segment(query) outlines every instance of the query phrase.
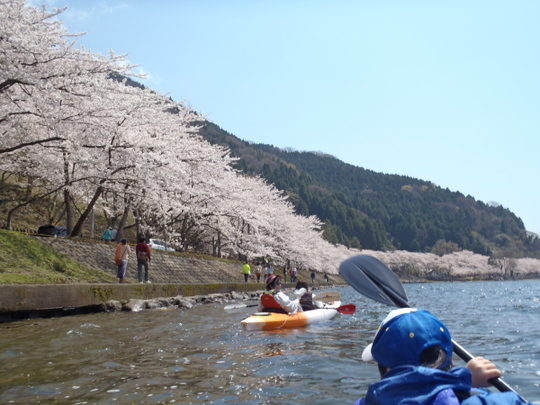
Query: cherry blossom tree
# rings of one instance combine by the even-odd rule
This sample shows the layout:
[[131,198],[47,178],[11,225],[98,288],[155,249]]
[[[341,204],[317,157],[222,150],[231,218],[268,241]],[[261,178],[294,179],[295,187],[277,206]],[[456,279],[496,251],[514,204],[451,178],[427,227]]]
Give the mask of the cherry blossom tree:
[[[211,145],[198,134],[198,130],[205,122],[205,118],[178,102],[143,86],[134,85],[129,78],[137,78],[124,56],[95,54],[77,46],[76,36],[69,34],[55,17],[64,10],[50,11],[27,6],[24,0],[0,0],[0,170],[18,176],[19,184],[31,190],[25,200],[10,208],[7,220],[9,226],[12,214],[21,206],[37,199],[48,202],[51,213],[61,196],[67,225],[72,236],[80,234],[85,222],[93,210],[100,209],[110,217],[120,217],[119,238],[130,217],[135,218],[139,233],[150,235],[163,234],[186,250],[193,248],[218,256],[228,253],[249,257],[271,255],[277,263],[292,262],[303,268],[337,274],[339,265],[345,259],[360,253],[373,255],[394,269],[406,269],[411,275],[427,277],[434,272],[445,273],[448,277],[490,273],[503,277],[501,269],[491,265],[486,257],[467,252],[438,252],[441,256],[423,253],[363,251],[329,243],[322,236],[322,224],[318,218],[297,215],[292,204],[281,192],[261,178],[248,176],[233,168],[234,159],[226,148]],[[517,259],[513,261],[512,275],[524,276],[538,272],[538,260]]]
[[[20,0],[0,1],[0,18],[2,29],[0,36],[0,59],[2,66],[0,73],[0,155],[11,155],[3,160],[3,170],[10,170],[30,176],[39,167],[38,176],[43,177],[44,167],[57,153],[62,153],[64,160],[70,156],[70,149],[65,145],[71,143],[77,145],[72,139],[79,135],[71,125],[77,125],[81,119],[87,119],[96,107],[89,101],[96,90],[101,90],[95,78],[108,76],[113,72],[128,74],[131,67],[122,63],[126,58],[113,56],[108,58],[76,48],[61,24],[55,18],[62,10],[52,12],[27,6]],[[62,188],[66,202],[70,199],[69,191],[77,179],[72,179],[71,169],[65,161],[62,167],[64,177],[68,177]],[[57,185],[49,176],[44,196],[54,192]],[[71,226],[72,218],[68,209],[68,222]],[[47,148],[44,152],[39,146]],[[54,174],[46,172],[48,176]]]
[[2,125],[0,154],[12,152],[34,145],[62,140],[62,135],[50,130],[50,125],[56,121],[67,120],[71,118],[59,107],[80,102],[88,93],[78,94],[72,86],[67,88],[66,83],[88,85],[96,74],[108,74],[113,71],[122,74],[131,74],[132,66],[125,64],[126,57],[113,55],[107,58],[75,47],[75,43],[60,22],[54,18],[64,10],[49,11],[26,5],[24,0],[1,0],[0,5],[0,18],[2,29],[0,36],[0,121]]

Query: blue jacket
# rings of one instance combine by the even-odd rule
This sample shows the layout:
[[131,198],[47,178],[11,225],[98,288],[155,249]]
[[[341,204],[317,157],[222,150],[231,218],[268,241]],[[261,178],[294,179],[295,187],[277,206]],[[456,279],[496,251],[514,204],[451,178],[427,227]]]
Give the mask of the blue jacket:
[[[461,404],[454,394],[454,390],[470,392],[472,388],[472,375],[468,369],[461,367],[456,367],[448,371],[418,366],[400,366],[391,370],[379,381],[370,385],[366,397],[356,401],[354,405],[456,405]],[[523,405],[528,403],[523,401],[518,395],[512,392],[498,393],[483,392],[477,395],[473,395],[461,402],[462,405]]]

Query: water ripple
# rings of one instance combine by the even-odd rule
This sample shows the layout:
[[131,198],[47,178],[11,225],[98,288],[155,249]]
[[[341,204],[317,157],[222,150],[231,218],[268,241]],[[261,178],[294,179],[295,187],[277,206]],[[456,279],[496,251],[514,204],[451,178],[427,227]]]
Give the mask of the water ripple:
[[[0,336],[0,403],[43,402],[93,404],[135,403],[150,404],[174,403],[191,404],[349,404],[365,393],[368,385],[377,379],[376,366],[360,361],[362,350],[372,339],[380,322],[391,308],[369,300],[348,287],[340,289],[344,302],[358,305],[355,315],[341,315],[330,321],[305,328],[271,332],[243,331],[239,323],[251,310],[224,311],[221,305],[197,306],[190,310],[144,311],[133,313],[92,314],[54,319],[42,319],[26,328],[6,328]],[[540,292],[540,281],[405,284],[410,304],[430,310],[448,325],[455,339],[472,353],[490,358],[505,372],[505,380],[530,400],[539,400],[540,350],[540,328],[537,320]]]

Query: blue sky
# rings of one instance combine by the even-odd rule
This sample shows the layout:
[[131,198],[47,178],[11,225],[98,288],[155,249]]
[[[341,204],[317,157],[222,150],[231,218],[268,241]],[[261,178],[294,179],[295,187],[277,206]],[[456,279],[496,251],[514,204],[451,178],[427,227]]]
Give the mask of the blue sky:
[[98,53],[129,53],[129,60],[150,76],[144,83],[178,101],[182,100],[228,132],[244,140],[304,151],[322,151],[353,165],[383,173],[398,174],[426,180],[485,202],[496,202],[513,211],[530,231],[540,233],[539,199],[540,147],[540,2],[536,0],[450,0],[444,1],[422,0],[133,0],[48,0],[48,6],[69,8],[61,17],[70,32],[87,32],[77,42]]

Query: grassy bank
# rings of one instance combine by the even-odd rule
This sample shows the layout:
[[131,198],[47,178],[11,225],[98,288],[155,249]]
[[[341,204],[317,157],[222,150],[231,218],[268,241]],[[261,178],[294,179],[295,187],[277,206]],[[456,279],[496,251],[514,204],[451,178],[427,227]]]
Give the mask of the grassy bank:
[[81,264],[61,254],[52,248],[19,233],[0,229],[0,284],[58,284],[81,283],[104,283],[117,282],[116,278],[112,275],[102,271],[96,270]]

